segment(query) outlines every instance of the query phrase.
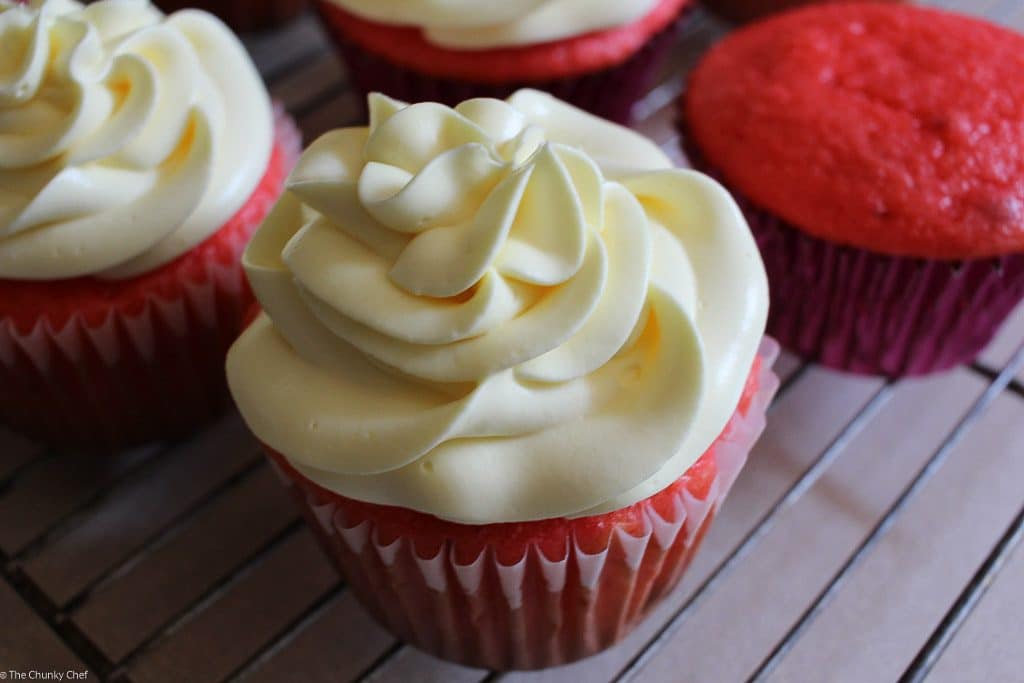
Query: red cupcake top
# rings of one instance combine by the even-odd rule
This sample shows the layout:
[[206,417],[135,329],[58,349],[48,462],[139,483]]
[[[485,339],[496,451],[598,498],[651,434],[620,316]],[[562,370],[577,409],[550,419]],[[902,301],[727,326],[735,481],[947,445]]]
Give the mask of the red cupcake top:
[[954,14],[908,6],[851,4],[814,7],[788,13],[739,31],[717,45],[694,71],[684,106],[690,136],[708,163],[736,190],[758,205],[817,237],[889,254],[948,259],[980,258],[1024,250],[1024,37],[993,25]]

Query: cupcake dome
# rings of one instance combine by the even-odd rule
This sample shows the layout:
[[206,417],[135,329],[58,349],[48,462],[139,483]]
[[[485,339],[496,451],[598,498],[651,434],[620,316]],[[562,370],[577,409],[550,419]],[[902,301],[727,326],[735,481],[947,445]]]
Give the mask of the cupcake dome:
[[686,119],[692,143],[733,188],[760,207],[819,238],[888,254],[947,259],[967,259],[1024,251],[1024,80],[1024,37],[982,21],[926,9],[862,4],[814,8],[781,16],[735,34],[712,51],[693,73],[686,101]]

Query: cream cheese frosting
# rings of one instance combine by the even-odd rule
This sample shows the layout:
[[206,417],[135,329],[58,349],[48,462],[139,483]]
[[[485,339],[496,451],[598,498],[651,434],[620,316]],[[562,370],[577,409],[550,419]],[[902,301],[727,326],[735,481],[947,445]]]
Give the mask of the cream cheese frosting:
[[624,507],[657,492],[682,475],[719,435],[736,408],[762,336],[767,312],[767,283],[756,245],[736,204],[716,182],[693,171],[678,170],[651,141],[538,92],[524,89],[505,101],[476,98],[451,109],[435,103],[407,105],[379,95],[370,96],[370,127],[335,130],[316,141],[301,158],[284,195],[250,244],[243,262],[264,311],[230,350],[227,366],[230,387],[244,418],[257,436],[313,481],[346,497],[414,509],[462,523],[493,523],[588,515]]
[[657,6],[659,0],[505,0],[499,2],[482,2],[478,0],[332,0],[339,6],[352,14],[380,23],[421,28],[427,41],[442,47],[467,50],[520,46],[559,40],[630,24],[642,18]]
[[145,0],[102,0],[86,6],[72,0],[40,0],[24,5],[0,0],[0,279],[60,279],[88,275],[123,279],[154,269],[194,247],[223,225],[248,199],[265,173],[273,142],[272,115],[267,92],[240,42],[217,18],[194,10],[165,16]]

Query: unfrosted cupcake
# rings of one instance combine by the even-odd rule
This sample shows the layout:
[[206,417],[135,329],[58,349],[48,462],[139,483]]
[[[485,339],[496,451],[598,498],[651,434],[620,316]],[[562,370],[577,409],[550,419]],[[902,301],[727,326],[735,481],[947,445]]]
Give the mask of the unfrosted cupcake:
[[769,332],[793,351],[837,369],[892,376],[924,374],[973,360],[1024,295],[1024,80],[1024,36],[975,19],[922,8],[862,3],[809,8],[779,16],[735,33],[713,49],[693,73],[684,104],[684,138],[694,164],[719,176],[745,207],[768,269],[772,298]]
[[278,28],[298,17],[307,6],[306,0],[157,0],[156,4],[164,11],[171,12],[189,8],[199,9],[216,15],[236,31],[243,32],[263,31]]
[[288,182],[287,191],[246,252],[244,262],[263,311],[228,353],[228,377],[236,403],[357,596],[376,618],[398,636],[440,657],[496,669],[545,667],[587,656],[620,640],[680,578],[763,426],[766,403],[775,387],[770,345],[760,353],[768,290],[757,249],[739,210],[719,184],[692,171],[677,170],[650,141],[536,91],[521,91],[506,101],[476,98],[451,109],[436,103],[406,105],[379,95],[370,99],[370,126],[328,132],[306,151]]
[[107,0],[84,6],[70,0],[50,0],[23,5],[0,0],[0,423],[48,443],[90,449],[111,448],[178,435],[217,413],[228,401],[221,363],[253,298],[238,260],[246,242],[277,198],[300,145],[294,127],[273,112],[265,89],[238,40],[215,18],[193,10],[166,17],[144,0]]
[[617,121],[628,121],[634,103],[649,90],[672,44],[678,20],[692,0],[593,0],[508,0],[500,3],[465,0],[319,0],[316,5],[347,63],[353,83],[362,94],[377,91],[412,102],[437,101],[453,105],[472,97],[505,97],[522,87],[540,88],[599,115]]

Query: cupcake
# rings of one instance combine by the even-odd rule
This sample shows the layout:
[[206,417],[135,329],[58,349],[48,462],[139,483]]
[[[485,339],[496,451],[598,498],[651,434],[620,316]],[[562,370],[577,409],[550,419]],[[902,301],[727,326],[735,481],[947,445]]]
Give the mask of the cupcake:
[[1024,37],[975,19],[907,5],[849,4],[801,9],[741,30],[716,46],[694,70],[683,104],[684,142],[695,166],[719,177],[745,208],[768,270],[772,298],[769,332],[795,353],[839,370],[890,376],[915,375],[939,371],[974,359],[1024,294],[1024,83]]
[[588,656],[618,641],[680,578],[764,424],[765,406],[775,386],[770,345],[760,352],[768,289],[755,244],[737,206],[717,183],[692,171],[677,170],[649,140],[537,91],[524,90],[506,100],[472,99],[452,109],[437,103],[404,104],[380,95],[370,97],[370,127],[336,130],[320,138],[302,156],[281,199],[242,259],[263,311],[232,347],[227,362],[229,384],[243,417],[261,442],[333,561],[366,608],[395,635],[439,657],[493,669],[546,667]]
[[193,10],[166,17],[144,0],[106,0],[85,6],[71,0],[48,0],[23,5],[0,0],[0,423],[52,445],[89,450],[111,449],[184,434],[229,404],[222,361],[253,299],[239,262],[244,245],[275,202],[300,148],[296,130],[279,114],[276,119],[263,84],[239,42],[216,18]]
[[[812,4],[825,4],[850,0],[701,0],[701,4],[717,15],[731,22],[738,23],[748,22],[775,13]],[[877,2],[901,2],[905,0],[873,0]]]
[[188,8],[196,8],[216,15],[236,31],[241,32],[261,31],[276,28],[295,19],[303,12],[307,5],[306,0],[156,0],[162,11],[172,12]]
[[472,97],[507,97],[521,87],[539,88],[613,121],[628,122],[633,105],[649,90],[674,40],[677,22],[691,0],[650,0],[581,2],[574,0],[517,0],[501,2],[479,2],[475,0],[318,0],[316,6],[349,68],[353,85],[362,95],[377,91],[412,102],[435,101],[453,105]]

